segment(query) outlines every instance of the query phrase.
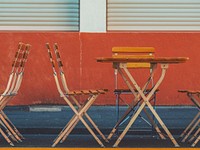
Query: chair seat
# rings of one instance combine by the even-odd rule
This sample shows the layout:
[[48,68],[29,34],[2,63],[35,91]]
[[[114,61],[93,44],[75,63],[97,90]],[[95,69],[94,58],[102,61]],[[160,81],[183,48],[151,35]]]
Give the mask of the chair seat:
[[83,95],[98,94],[104,94],[109,90],[105,89],[101,89],[95,90],[89,89],[91,90],[78,90],[70,91],[67,93],[65,94],[68,95]]
[[198,94],[200,94],[200,91],[196,90],[178,90],[178,92],[185,93]]
[[[114,92],[116,94],[127,93],[131,93],[131,90],[129,89],[115,89]],[[151,89],[146,89],[147,94],[149,92],[150,92]],[[159,91],[159,89],[156,89],[155,93]],[[135,92],[139,92],[135,89],[134,90]]]

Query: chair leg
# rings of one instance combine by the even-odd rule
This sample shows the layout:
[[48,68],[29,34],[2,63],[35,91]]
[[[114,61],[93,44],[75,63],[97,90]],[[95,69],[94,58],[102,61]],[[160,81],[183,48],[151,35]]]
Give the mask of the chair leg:
[[[106,139],[106,138],[100,130],[95,123],[87,113],[86,111],[85,114],[84,112],[85,116],[95,129],[103,139],[107,142],[109,141]],[[71,97],[76,104],[79,108],[80,109],[82,107],[80,103],[79,105],[79,103],[74,96],[71,96]]]
[[60,133],[58,137],[57,135],[57,137],[54,141],[52,145],[52,147],[55,147],[63,137],[72,126],[75,122],[78,117],[79,116],[75,116],[73,120],[71,120],[71,121],[67,127],[63,130],[64,131]]
[[[15,136],[14,133],[15,132],[17,136],[18,136],[20,140],[19,140],[21,143],[21,139],[25,139],[24,138],[17,129],[7,116],[3,111],[3,110],[8,103],[13,97],[14,96],[8,96],[10,97],[6,96],[8,97],[3,97],[0,104],[1,105],[0,108],[0,118],[4,118],[5,122],[5,125],[8,126],[9,131],[10,129],[14,131],[12,136],[11,137]],[[13,138],[12,138],[15,142],[17,138],[17,137]]]
[[[77,115],[74,115],[67,124],[62,131],[63,133],[64,130],[68,130],[67,131],[64,136],[63,136],[61,141],[59,142],[62,143],[63,143],[68,136],[71,132],[75,126],[76,126],[79,121],[79,118],[77,118],[75,122],[72,124],[71,123],[75,118]],[[82,108],[83,107],[79,108],[78,112],[80,112],[80,111]],[[67,128],[69,129],[66,129]]]
[[[84,112],[84,114],[85,116],[92,125],[94,128],[105,141],[108,142],[108,141],[101,131],[100,130],[95,123],[87,113],[88,112]],[[79,108],[80,109],[82,107],[75,98],[76,97],[71,97],[75,102],[76,104]],[[66,138],[62,139],[65,140],[65,139]]]
[[63,133],[69,125],[70,123],[70,121],[71,123],[74,118],[75,120],[76,115],[74,115],[70,120],[60,132],[56,138],[54,139],[53,144],[62,133],[63,135]]
[[83,113],[85,113],[90,107],[95,100],[98,96],[99,95],[94,95],[90,97],[87,102],[82,109],[79,110],[79,112],[77,112],[73,105],[69,102],[67,98],[65,96],[64,98],[69,105],[75,113],[75,117],[72,119],[70,121],[68,125],[64,131],[59,135],[53,144],[52,147],[55,147],[58,143],[67,133],[67,136],[74,127],[75,127],[77,120],[81,120],[81,121],[88,130],[90,133],[94,138],[101,146],[102,147],[104,147],[103,143],[102,143],[92,130],[84,120],[82,117]]
[[97,126],[87,113],[85,115],[90,122],[93,126],[95,129],[103,139],[107,142],[109,142],[107,139]]
[[68,132],[66,132],[64,136],[60,142],[61,143],[63,143],[66,139],[68,136],[72,131],[77,124],[77,123],[81,120],[77,119],[68,130]]
[[[75,126],[76,126],[79,121],[79,118],[77,118],[75,122],[72,124],[71,123],[73,120],[73,118],[74,120],[77,115],[74,115],[63,129],[61,132],[62,134],[64,130],[67,130],[67,133],[66,131],[64,136],[63,136],[61,141],[60,142],[60,143],[64,142],[64,141],[71,132]],[[83,107],[80,107],[78,111],[79,113]],[[83,115],[85,113],[82,113],[82,117]],[[66,129],[67,128],[69,129]],[[59,135],[60,137],[60,134]]]
[[200,131],[200,128],[198,128],[198,129],[195,133],[190,139],[188,142],[192,142],[194,138],[195,139],[196,138]]
[[3,114],[0,114],[0,118],[2,121],[10,131],[18,141],[22,142],[22,140],[20,138],[15,132],[4,118],[2,115]]
[[181,137],[183,137],[188,131],[191,127],[196,121],[199,117],[200,116],[200,112],[197,113],[197,114],[186,128],[182,133],[180,136]]
[[58,143],[63,137],[63,136],[68,135],[69,135],[70,131],[73,131],[71,130],[75,127],[76,123],[77,122],[78,122],[80,118],[81,121],[91,134],[99,144],[101,147],[104,147],[103,143],[102,143],[92,130],[88,125],[83,119],[81,116],[78,120],[78,117],[76,116],[71,122],[68,126],[60,135],[55,141],[52,146],[53,147],[55,147]]
[[154,121],[152,117],[150,116],[145,107],[143,108],[145,109],[143,109],[146,115],[150,121],[152,125],[160,137],[162,139],[166,139],[163,135],[162,133],[155,122]]
[[77,111],[71,103],[65,96],[64,98],[70,107],[75,113],[75,114],[70,120],[67,124],[59,134],[55,140],[54,141],[52,147],[55,147],[61,140],[61,138],[62,140],[64,136],[69,134],[70,132],[70,130],[71,132],[73,128],[72,128],[74,124],[76,124],[77,121],[79,121],[78,116],[78,112],[80,112],[82,108],[79,109],[77,113]]
[[6,135],[2,129],[0,127],[0,132],[7,142],[12,146],[14,146],[14,145]]
[[2,111],[1,112],[1,113],[8,123],[12,126],[14,130],[21,139],[25,139],[15,126],[10,120],[6,114]]
[[15,142],[19,142],[17,140],[11,133],[8,129],[3,123],[0,119],[0,124],[3,129],[4,129],[8,136],[9,137]]
[[87,129],[97,142],[97,144],[98,142],[101,147],[105,147],[103,144],[92,130],[88,125],[83,119],[84,118],[80,117],[81,122],[84,124]]
[[196,125],[197,127],[200,121],[199,119],[193,126],[183,139],[181,142],[185,142],[186,140],[190,135],[196,127]]
[[[82,117],[90,107],[95,100],[98,96],[99,95],[92,95],[94,96],[90,97],[85,105],[79,112],[77,115],[78,115],[78,120],[82,120],[81,121],[85,126],[90,133],[101,147],[104,147],[103,143],[102,143],[93,131],[85,121]],[[68,135],[70,132],[67,132]],[[71,130],[74,128],[69,129]]]
[[198,137],[191,146],[193,147],[197,144],[200,139],[200,134]]
[[[87,118],[93,126],[95,129],[106,142],[108,142],[108,140],[106,138],[99,129],[93,121],[89,116],[86,116],[87,114],[86,112],[85,115]],[[69,132],[67,132],[60,142],[61,143],[63,143],[65,139],[66,139],[69,134],[73,129],[79,121],[78,119],[69,130]]]

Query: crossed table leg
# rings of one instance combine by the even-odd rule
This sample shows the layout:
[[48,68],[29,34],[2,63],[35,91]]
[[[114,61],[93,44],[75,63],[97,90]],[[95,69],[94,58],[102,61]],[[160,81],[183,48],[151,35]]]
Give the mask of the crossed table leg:
[[[131,111],[132,111],[136,112],[135,107],[141,103],[142,99],[138,93],[137,95],[134,91],[133,95],[134,93],[135,98],[131,103],[128,108],[123,115],[116,124],[113,128],[109,135],[107,139],[110,140],[114,134],[117,130],[117,129],[120,125],[124,121]],[[165,139],[165,138],[161,132],[157,125],[154,121],[154,120],[151,116],[147,111],[145,107],[144,108],[143,110],[149,120],[151,124],[154,128],[160,137],[161,139]],[[145,84],[142,89],[142,92],[146,94],[148,94],[149,91],[151,91],[151,89],[147,92],[146,93],[146,89],[152,79],[154,75],[155,69],[153,66],[152,69],[150,76]],[[137,92],[137,90],[134,90],[131,86],[127,79],[124,75],[121,70],[118,70],[122,73],[120,73],[125,82],[129,85],[130,89],[133,91],[133,90]]]
[[[142,104],[140,106],[136,112],[131,118],[128,124],[117,140],[113,146],[113,147],[117,147],[125,135],[128,131],[131,126],[135,121],[144,108],[146,104],[157,120],[158,122],[164,130],[175,146],[175,147],[179,147],[179,145],[174,138],[168,129],[159,116],[156,112],[153,107],[149,101],[152,96],[163,80],[167,69],[168,68],[168,64],[161,64],[162,73],[159,79],[150,92],[146,96],[144,93],[138,85],[137,83],[131,74],[126,67],[126,63],[122,64],[119,66],[118,64],[117,68],[120,74],[127,85],[135,97],[141,97],[143,100]],[[135,87],[138,92],[138,94],[136,93],[135,92],[133,87]],[[130,81],[130,82],[126,79],[125,75],[127,75],[127,76]],[[122,70],[123,68],[124,72]],[[155,63],[154,65],[156,65]]]

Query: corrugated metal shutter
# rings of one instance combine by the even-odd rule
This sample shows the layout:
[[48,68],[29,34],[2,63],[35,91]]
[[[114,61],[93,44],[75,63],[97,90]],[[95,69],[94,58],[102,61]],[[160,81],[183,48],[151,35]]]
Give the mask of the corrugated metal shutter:
[[0,30],[52,30],[73,31],[79,31],[79,0],[0,0]]
[[200,30],[200,0],[108,0],[107,7],[107,30]]

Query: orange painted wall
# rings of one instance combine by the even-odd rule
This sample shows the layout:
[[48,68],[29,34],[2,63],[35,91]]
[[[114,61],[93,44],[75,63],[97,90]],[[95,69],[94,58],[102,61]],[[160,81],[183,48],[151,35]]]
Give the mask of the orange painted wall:
[[[200,89],[200,80],[199,76],[200,72],[200,65],[199,61],[200,51],[200,32],[136,32],[126,33],[122,32],[94,33],[64,32],[0,32],[0,64],[1,68],[0,79],[0,88],[1,90],[5,89],[9,73],[11,70],[11,64],[18,42],[21,41],[32,45],[31,50],[25,70],[24,78],[18,95],[11,101],[10,105],[50,104],[65,104],[65,102],[60,98],[55,86],[54,80],[52,74],[52,70],[45,45],[46,42],[52,43],[56,42],[59,44],[61,56],[63,60],[65,73],[67,78],[70,89],[99,88],[107,88],[110,90],[107,94],[100,97],[96,102],[96,104],[107,105],[115,104],[115,97],[113,93],[114,87],[114,78],[112,66],[111,64],[97,63],[95,59],[96,57],[105,56],[111,56],[111,48],[114,46],[152,46],[156,48],[156,56],[186,56],[191,59],[186,63],[177,65],[170,65],[165,78],[159,89],[161,90],[157,96],[159,106],[160,105],[186,105],[191,104],[188,100],[186,96],[178,93],[177,90],[186,88],[193,89]],[[144,82],[143,77],[148,74],[138,71],[137,79],[140,84]],[[124,86],[121,82],[120,86]]]

